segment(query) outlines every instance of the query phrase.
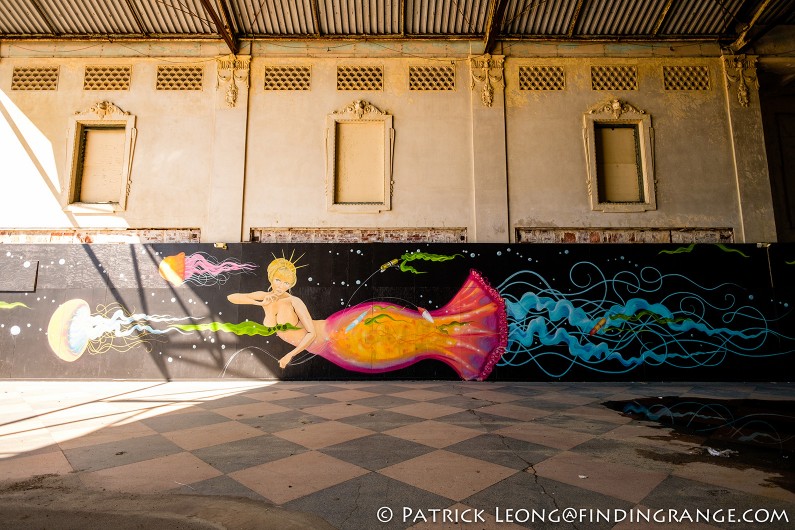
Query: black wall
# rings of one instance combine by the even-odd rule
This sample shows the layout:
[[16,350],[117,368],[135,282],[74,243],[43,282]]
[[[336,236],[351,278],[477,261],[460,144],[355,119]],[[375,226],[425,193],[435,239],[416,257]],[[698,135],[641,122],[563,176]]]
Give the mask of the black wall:
[[[507,303],[507,349],[488,376],[489,380],[744,380],[791,381],[795,343],[795,246],[787,245],[660,245],[324,244],[233,244],[224,249],[198,244],[147,245],[7,245],[0,248],[0,378],[64,378],[193,379],[213,378],[352,379],[459,379],[459,374],[440,360],[423,359],[399,369],[380,372],[353,371],[318,356],[303,353],[283,371],[276,362],[292,348],[277,336],[239,335],[224,329],[247,321],[262,322],[263,308],[229,303],[228,294],[268,289],[267,266],[276,256],[294,259],[299,277],[291,293],[302,300],[314,319],[327,319],[338,312],[364,302],[390,302],[413,310],[425,308],[432,314],[455,297],[474,268]],[[69,300],[84,300],[94,320],[85,352],[70,362],[55,354],[49,334],[88,322],[52,317]],[[181,286],[170,283],[157,272],[165,257],[181,255],[234,271],[189,275]],[[174,325],[205,325],[205,329],[178,330]],[[395,265],[381,272],[381,266],[394,261]]]

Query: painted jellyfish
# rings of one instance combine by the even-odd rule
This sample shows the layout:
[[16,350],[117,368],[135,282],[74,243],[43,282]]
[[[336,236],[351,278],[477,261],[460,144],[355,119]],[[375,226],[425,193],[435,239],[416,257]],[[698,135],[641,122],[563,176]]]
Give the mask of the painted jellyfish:
[[[176,322],[195,319],[192,317],[175,317],[164,315],[129,314],[116,305],[100,306],[98,312],[92,314],[89,304],[81,299],[72,299],[60,305],[53,314],[50,319],[47,331],[48,341],[53,352],[64,361],[71,362],[75,361],[87,351],[91,354],[102,354],[112,350],[121,352],[129,350],[141,344],[148,345],[148,335],[161,335],[171,333],[187,334],[189,329],[199,329],[199,325],[180,325]],[[272,327],[267,327],[255,322],[248,321],[240,323],[212,323],[200,328],[213,331],[221,330],[239,335],[248,335],[269,336],[278,332],[296,328],[288,324]],[[154,328],[150,324],[163,323],[164,327],[160,329]]]
[[573,265],[569,272],[570,289],[559,289],[534,270],[517,271],[497,287],[505,303],[508,319],[508,345],[498,366],[534,365],[548,377],[562,377],[575,367],[606,374],[623,374],[642,366],[666,366],[681,369],[719,366],[730,357],[764,358],[792,354],[795,350],[795,340],[774,330],[774,321],[748,302],[739,285],[727,284],[707,287],[679,274],[665,274],[653,267],[644,267],[638,272],[623,270],[609,276],[595,263],[584,261]]
[[[417,306],[416,310],[385,302],[368,302],[337,312],[324,321],[321,330],[320,340],[309,346],[308,350],[347,369],[361,372],[378,373],[403,368],[424,359],[433,359],[444,362],[455,370],[463,380],[485,380],[502,355],[507,343],[506,312],[500,296],[477,271],[472,270],[457,294],[444,307],[431,311]],[[287,337],[288,342],[296,342]]]
[[254,263],[242,263],[234,258],[228,258],[222,261],[209,254],[199,252],[188,255],[183,252],[176,255],[166,256],[161,262],[158,269],[161,276],[175,287],[187,282],[199,286],[224,285],[231,275],[247,273],[258,267]]
[[60,305],[51,316],[47,330],[48,341],[51,348],[58,357],[67,362],[74,362],[88,350],[90,354],[101,354],[110,350],[127,351],[140,344],[147,344],[147,335],[181,331],[175,328],[155,329],[148,324],[158,322],[173,322],[188,319],[192,317],[172,317],[164,315],[129,314],[116,305],[100,306],[99,311],[93,315],[87,301],[80,299],[72,299]]

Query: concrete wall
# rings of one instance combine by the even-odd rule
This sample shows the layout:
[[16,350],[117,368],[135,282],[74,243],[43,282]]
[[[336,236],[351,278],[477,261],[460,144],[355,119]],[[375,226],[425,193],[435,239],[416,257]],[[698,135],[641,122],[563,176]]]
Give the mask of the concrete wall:
[[[470,91],[469,43],[286,43],[256,42],[251,47],[250,90],[242,86],[234,111],[222,99],[226,85],[216,81],[216,58],[225,52],[221,46],[203,43],[43,43],[14,41],[0,45],[0,134],[3,163],[0,167],[0,229],[131,228],[200,228],[203,241],[247,241],[252,228],[327,227],[465,227],[470,242],[513,242],[516,228],[588,227],[669,228],[730,228],[737,242],[775,241],[775,230],[766,171],[744,164],[733,146],[739,145],[746,157],[764,161],[764,145],[756,134],[743,139],[743,128],[730,129],[730,117],[739,112],[734,93],[727,93],[722,61],[716,48],[696,46],[673,48],[666,46],[628,47],[514,44],[504,46],[504,90],[498,83],[493,107],[485,108],[479,99],[480,84]],[[657,209],[641,213],[605,213],[592,211],[588,199],[582,131],[583,112],[607,98],[618,98],[648,112],[655,132]],[[380,213],[329,212],[326,206],[325,116],[360,98],[393,115],[395,132],[392,209]],[[111,215],[63,212],[69,170],[66,166],[68,117],[105,99],[136,116],[138,133],[132,168],[132,184],[126,211]],[[630,64],[638,66],[639,86],[635,91],[595,91],[589,86],[591,64]],[[155,91],[156,66],[170,64],[205,65],[202,91]],[[408,91],[408,67],[414,64],[455,64],[455,91]],[[100,64],[132,65],[133,71],[130,90],[83,91],[83,67]],[[566,90],[543,92],[518,90],[518,67],[533,64],[558,64],[566,70]],[[311,91],[263,91],[264,67],[281,64],[312,66]],[[662,65],[707,65],[710,73],[710,90],[669,92],[662,88]],[[384,67],[384,89],[376,91],[337,91],[336,66],[378,64]],[[10,90],[14,66],[56,65],[61,68],[57,91]],[[760,123],[756,89],[751,85],[752,109],[735,123]],[[745,191],[744,180],[753,180],[753,192]]]
[[[511,217],[511,225],[525,227],[736,227],[738,219],[737,196],[731,191],[736,187],[732,162],[732,149],[722,81],[722,67],[719,58],[625,59],[591,57],[587,58],[518,58],[507,61],[506,73],[509,83],[506,89]],[[583,114],[593,105],[615,97],[645,111],[651,116],[654,134],[657,210],[637,213],[607,213],[591,209],[588,195],[585,152],[583,141]],[[591,64],[634,65],[638,66],[638,91],[601,91],[591,90]],[[566,74],[566,89],[559,91],[522,91],[511,80],[518,78],[518,68],[525,65],[545,65],[564,66]],[[707,65],[712,83],[711,89],[702,91],[667,91],[663,89],[662,66]]]
[[[3,109],[0,124],[3,163],[0,169],[0,185],[5,191],[0,196],[0,228],[131,227],[200,227],[206,225],[206,204],[210,164],[207,156],[216,138],[207,131],[214,118],[214,61],[208,57],[203,90],[172,92],[154,90],[157,64],[194,63],[202,59],[173,56],[157,59],[127,56],[75,57],[71,54],[55,52],[56,58],[41,58],[39,52],[8,58],[9,46],[18,54],[25,51],[4,43],[0,65],[0,96]],[[66,203],[65,192],[70,172],[66,164],[68,118],[102,100],[110,101],[125,111],[135,115],[138,132],[133,161],[132,182],[126,211],[113,215],[71,214],[61,209]],[[83,91],[83,73],[85,65],[133,65],[130,90]],[[10,90],[14,66],[51,66],[60,67],[58,89],[54,91],[34,91]],[[59,49],[80,48],[70,43]]]
[[[459,59],[457,63],[456,91],[446,92],[408,92],[408,69],[411,64],[449,64],[453,61],[440,58],[436,61],[413,59],[344,57],[330,58],[261,57],[252,61],[252,78],[255,89],[251,91],[244,224],[250,227],[357,227],[468,226],[472,215],[471,168],[471,134],[467,72]],[[375,214],[329,212],[326,207],[326,115],[349,105],[355,99],[363,99],[394,116],[393,210]],[[313,87],[308,91],[261,91],[264,67],[272,65],[311,65]],[[377,65],[384,67],[384,89],[380,91],[336,91],[336,69],[338,64]]]

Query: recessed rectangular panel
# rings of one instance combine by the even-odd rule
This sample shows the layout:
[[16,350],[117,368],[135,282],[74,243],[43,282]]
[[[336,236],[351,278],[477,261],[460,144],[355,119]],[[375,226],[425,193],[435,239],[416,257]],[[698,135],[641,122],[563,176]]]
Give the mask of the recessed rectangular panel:
[[595,126],[596,142],[597,170],[599,182],[599,196],[600,202],[643,202],[643,189],[641,185],[641,176],[640,165],[638,161],[638,140],[637,127],[631,126],[599,125]]
[[[0,261],[0,292],[35,292],[39,262],[4,257]],[[0,297],[1,302],[3,297]]]
[[383,203],[385,199],[384,180],[384,122],[362,122],[336,123],[336,170],[335,203],[340,204]]
[[83,142],[82,172],[80,190],[80,202],[95,203],[117,203],[120,199],[120,181],[125,149],[125,127],[112,128],[85,128]]

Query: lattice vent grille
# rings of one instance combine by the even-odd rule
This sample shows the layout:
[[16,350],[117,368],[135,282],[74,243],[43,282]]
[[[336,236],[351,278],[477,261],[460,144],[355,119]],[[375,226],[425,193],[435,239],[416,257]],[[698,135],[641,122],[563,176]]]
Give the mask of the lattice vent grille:
[[265,71],[264,90],[310,90],[311,86],[311,66],[292,66],[269,66],[265,67]]
[[379,66],[339,66],[337,69],[337,90],[383,90],[383,68]]
[[409,66],[409,89],[419,91],[442,91],[455,90],[455,68],[451,65],[445,66]]
[[706,66],[665,66],[663,70],[664,86],[665,90],[677,91],[680,90],[710,90],[710,81],[709,68]]
[[84,81],[84,90],[129,90],[130,86],[131,70],[131,66],[87,66],[85,70]]
[[547,90],[565,90],[565,72],[563,66],[524,66],[519,68],[519,89],[536,91]]
[[199,66],[158,66],[157,73],[156,90],[175,91],[181,91],[202,90],[203,86],[203,67]]
[[59,68],[55,66],[53,67],[14,67],[12,77],[12,90],[57,90],[59,74]]
[[638,90],[637,70],[637,66],[591,66],[592,90]]

